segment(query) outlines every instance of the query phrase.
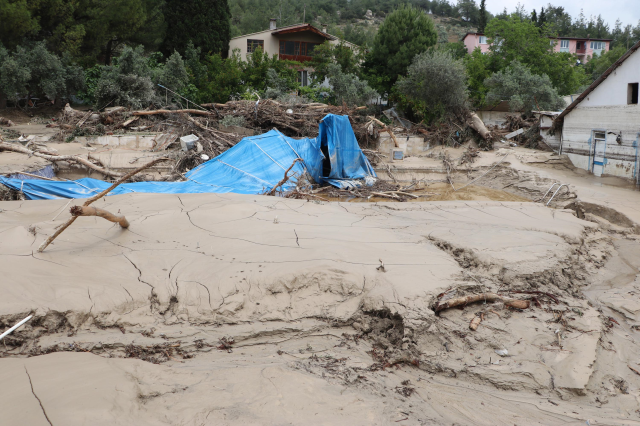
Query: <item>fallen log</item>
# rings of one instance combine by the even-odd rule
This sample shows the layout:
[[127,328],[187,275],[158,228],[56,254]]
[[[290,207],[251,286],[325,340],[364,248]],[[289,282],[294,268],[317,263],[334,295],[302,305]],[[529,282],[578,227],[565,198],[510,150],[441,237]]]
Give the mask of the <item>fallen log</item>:
[[[169,160],[168,158],[164,157],[154,160],[125,175],[108,188],[96,195],[88,199],[83,205],[84,208],[106,195],[118,186],[138,173],[160,162]],[[65,224],[59,227],[57,231],[46,239],[38,248],[38,252],[43,252],[46,247],[52,242],[67,228],[76,220],[78,216],[74,216],[72,215]]]
[[483,139],[488,140],[491,135],[489,131],[486,127],[481,119],[475,113],[471,113],[470,119],[468,122],[468,126],[477,131]]
[[438,312],[447,309],[460,306],[465,306],[471,303],[482,302],[503,302],[506,306],[518,309],[527,309],[530,304],[530,300],[524,300],[514,299],[499,295],[495,293],[480,293],[482,294],[469,295],[450,299],[440,304],[439,302],[436,306],[435,312]]
[[122,228],[129,228],[129,223],[126,218],[122,215],[117,215],[102,209],[96,207],[82,206],[72,206],[70,210],[71,215],[75,217],[82,216],[94,216],[101,217],[109,221],[114,223],[118,223]]
[[179,113],[202,115],[209,116],[213,116],[214,113],[207,111],[192,109],[172,110],[168,110],[160,109],[162,110],[140,111],[136,111],[132,112],[132,116],[141,116],[163,114],[181,114]]

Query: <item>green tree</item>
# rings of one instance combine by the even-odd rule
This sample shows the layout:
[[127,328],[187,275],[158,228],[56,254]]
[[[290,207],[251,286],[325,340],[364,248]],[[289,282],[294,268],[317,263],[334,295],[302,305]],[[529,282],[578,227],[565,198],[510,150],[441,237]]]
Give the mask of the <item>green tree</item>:
[[478,17],[479,15],[477,6],[474,0],[458,0],[457,6],[456,6],[461,18],[465,21],[474,24],[478,23]]
[[508,99],[511,111],[521,111],[526,113],[530,113],[539,106],[540,110],[555,111],[562,109],[565,105],[562,99],[554,88],[548,76],[544,75],[535,75],[527,66],[515,60],[510,66],[494,74],[486,80],[485,84],[489,89],[486,99],[489,104],[498,102]]
[[[82,2],[76,14],[78,22],[83,23],[86,32],[80,53],[85,57],[84,62],[88,64],[95,63],[96,58],[101,57],[105,65],[110,65],[112,57],[119,47],[127,43],[136,44],[141,39],[149,39],[145,34],[157,34],[151,38],[156,43],[160,40],[158,34],[162,32],[163,20],[158,18],[158,9],[162,4],[162,0],[79,0]],[[146,48],[156,48],[157,44],[147,44]]]
[[400,75],[404,75],[414,56],[425,51],[430,47],[435,45],[437,41],[437,34],[433,22],[424,11],[408,6],[403,5],[388,15],[380,27],[374,41],[372,49],[367,59],[367,66],[373,73],[371,80],[381,93],[389,93]]
[[26,0],[0,0],[0,40],[5,46],[12,48],[19,44],[25,37],[39,30],[38,20],[32,17]]
[[463,61],[454,59],[450,53],[438,50],[433,50],[416,55],[408,71],[406,78],[401,78],[396,84],[397,90],[407,99],[411,102],[419,116],[429,122],[442,118],[448,115],[463,115],[468,106],[467,77]]
[[598,78],[612,65],[621,57],[626,53],[627,49],[623,46],[619,46],[601,55],[595,55],[584,67],[586,74],[593,82]]
[[522,20],[515,15],[506,20],[494,19],[488,25],[485,32],[488,37],[492,54],[499,63],[495,70],[503,69],[514,61],[518,61],[524,64],[535,74],[548,76],[561,95],[572,94],[585,83],[586,77],[583,70],[579,67],[575,67],[576,58],[569,53],[561,52],[554,52],[549,43],[549,38],[554,36],[549,26],[539,28],[528,19]]
[[547,20],[547,18],[544,7],[542,7],[537,22],[537,26],[541,28],[542,27],[544,26]]
[[477,108],[481,107],[485,105],[485,100],[488,89],[485,85],[486,79],[494,73],[498,68],[498,61],[491,55],[486,55],[481,52],[480,48],[476,48],[472,53],[464,58],[464,61],[468,78],[468,87],[473,105]]
[[83,88],[84,84],[84,73],[81,68],[74,65],[68,56],[61,58],[47,50],[44,42],[39,42],[29,46],[18,46],[12,55],[5,49],[0,47],[0,94],[0,102],[4,104],[5,99],[16,101],[19,97],[24,95],[45,96],[51,100],[58,101]]
[[531,13],[531,22],[538,26],[538,20],[537,13],[535,9],[533,9],[533,11]]
[[486,4],[486,0],[481,0],[480,5],[479,13],[478,26],[478,32],[480,33],[484,33],[485,28],[487,24],[487,17]]
[[342,42],[337,45],[326,42],[314,49],[312,61],[309,63],[314,70],[313,77],[316,82],[322,83],[328,74],[329,65],[334,63],[338,64],[344,73],[360,75],[360,65],[363,59],[363,55],[359,49],[354,51]]
[[191,41],[196,48],[200,48],[203,54],[212,54],[219,53],[226,55],[229,47],[230,33],[230,11],[227,0],[167,0],[164,11],[164,17],[167,23],[166,37],[163,44],[163,52],[170,52],[177,51],[183,54]]
[[337,105],[347,104],[349,106],[360,106],[365,105],[375,99],[379,96],[375,90],[369,86],[367,82],[358,78],[355,74],[343,72],[340,66],[336,64],[330,64],[328,67],[328,76],[332,91],[332,102]]

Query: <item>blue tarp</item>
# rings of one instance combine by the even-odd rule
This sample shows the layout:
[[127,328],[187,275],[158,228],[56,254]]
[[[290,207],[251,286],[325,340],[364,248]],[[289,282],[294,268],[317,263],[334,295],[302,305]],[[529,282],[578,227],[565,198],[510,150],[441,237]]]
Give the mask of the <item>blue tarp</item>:
[[[320,122],[318,138],[292,139],[274,129],[262,135],[244,138],[232,148],[211,160],[204,163],[185,174],[187,180],[182,182],[139,182],[121,184],[108,195],[131,193],[226,193],[259,194],[271,189],[283,178],[285,172],[297,157],[304,160],[296,164],[288,174],[293,177],[281,189],[286,192],[294,187],[298,178],[306,172],[316,183],[328,183],[341,188],[346,188],[361,184],[362,180],[376,177],[375,172],[359,147],[347,116],[329,114]],[[52,181],[33,179],[24,180],[0,177],[0,183],[14,190],[22,191],[27,199],[34,200],[69,198],[87,198],[109,187],[111,183],[89,178],[72,181]]]

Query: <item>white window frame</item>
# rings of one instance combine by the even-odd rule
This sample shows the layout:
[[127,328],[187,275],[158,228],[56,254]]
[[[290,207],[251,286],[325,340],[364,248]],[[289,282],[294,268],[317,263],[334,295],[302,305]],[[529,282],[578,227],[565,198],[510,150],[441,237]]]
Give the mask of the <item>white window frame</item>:
[[479,36],[479,44],[484,45],[488,44],[487,43],[487,37],[485,36]]
[[564,48],[568,49],[569,47],[570,41],[568,40],[560,40],[560,48]]
[[594,50],[604,50],[605,46],[606,46],[605,42],[591,41],[591,49]]

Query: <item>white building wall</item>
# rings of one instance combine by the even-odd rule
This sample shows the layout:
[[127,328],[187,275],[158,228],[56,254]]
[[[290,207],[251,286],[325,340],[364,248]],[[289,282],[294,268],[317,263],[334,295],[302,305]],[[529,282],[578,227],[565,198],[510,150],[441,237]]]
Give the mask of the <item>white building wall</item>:
[[279,39],[272,35],[273,30],[267,30],[261,32],[242,36],[231,39],[229,45],[229,54],[230,56],[235,49],[239,49],[241,58],[245,62],[247,59],[247,40],[264,40],[264,51],[270,55],[279,54]]
[[[562,154],[567,154],[575,166],[589,171],[593,171],[593,158],[594,152],[593,131],[606,131],[606,142],[602,174],[637,179],[638,167],[638,145],[640,134],[640,107],[636,105],[626,105],[626,83],[618,81],[619,84],[625,83],[625,105],[607,106],[594,106],[586,107],[581,104],[565,116],[562,133]],[[616,138],[621,132],[621,143],[616,142]],[[603,88],[603,82],[591,95]],[[606,81],[615,82],[611,75]]]
[[629,83],[636,83],[640,82],[640,54],[637,50],[627,58],[619,67],[579,104],[579,108],[587,107],[619,105],[627,105],[627,92]]

